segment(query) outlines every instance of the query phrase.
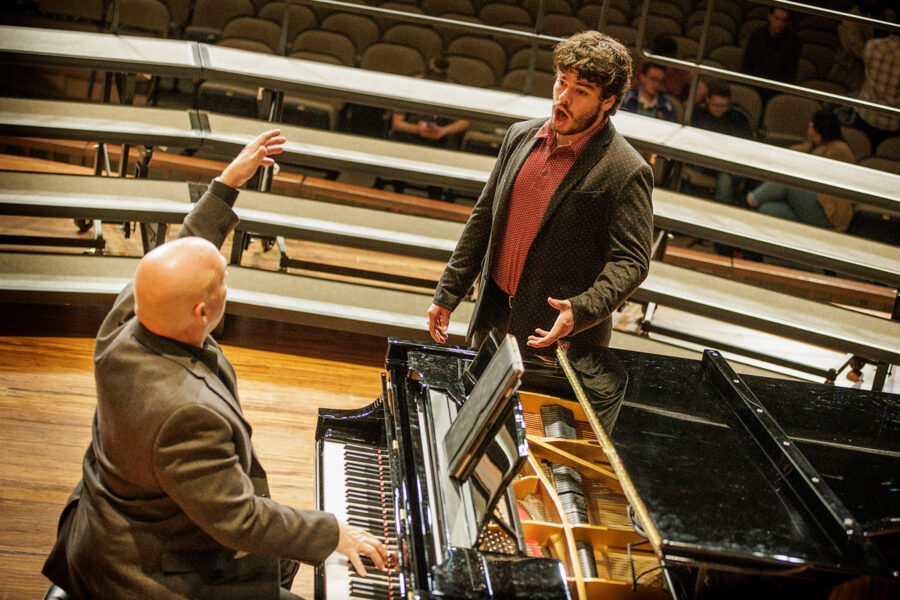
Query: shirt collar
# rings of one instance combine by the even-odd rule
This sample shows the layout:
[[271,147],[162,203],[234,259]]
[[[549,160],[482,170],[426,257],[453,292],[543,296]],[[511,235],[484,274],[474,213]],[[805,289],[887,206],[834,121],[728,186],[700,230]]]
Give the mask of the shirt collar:
[[208,339],[204,341],[203,347],[197,346],[183,342],[164,336],[159,335],[149,330],[138,321],[138,325],[143,331],[145,335],[161,340],[164,340],[174,345],[182,350],[193,358],[202,362],[209,368],[214,375],[218,376],[219,371],[217,354],[210,346]]
[[[568,146],[567,147],[577,156],[598,132],[604,129],[609,120],[608,113],[601,122],[596,124],[583,136]],[[552,128],[552,116],[544,124],[536,133],[533,139],[543,139],[550,144],[550,150],[553,151],[558,147],[557,138]]]

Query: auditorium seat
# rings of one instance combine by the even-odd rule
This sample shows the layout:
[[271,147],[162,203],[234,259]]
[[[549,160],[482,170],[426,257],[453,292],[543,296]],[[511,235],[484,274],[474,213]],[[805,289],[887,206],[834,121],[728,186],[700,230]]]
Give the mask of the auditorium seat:
[[895,135],[880,142],[875,151],[875,156],[896,160],[900,160],[900,135]]
[[776,94],[766,104],[763,115],[762,127],[766,141],[783,145],[789,145],[805,140],[809,123],[814,113],[822,108],[822,104],[812,99],[786,94]]
[[760,126],[763,105],[758,92],[753,87],[735,83],[730,83],[729,86],[732,93],[732,103],[741,109],[745,113],[752,128],[755,130]]
[[303,60],[307,60],[342,66],[347,66],[337,57],[332,55],[313,51],[304,50],[302,51],[291,52],[288,56],[290,58],[295,58]]
[[371,17],[360,14],[335,12],[329,15],[323,19],[320,28],[325,31],[331,31],[347,35],[355,45],[357,56],[361,55],[365,48],[379,40],[381,33],[377,24]]
[[416,49],[425,63],[432,58],[443,54],[443,40],[439,34],[427,26],[400,23],[392,26],[383,33],[381,41]]
[[[823,78],[827,76],[833,66],[835,55],[835,50],[834,48],[814,43],[804,43],[801,48],[801,56],[810,60],[816,66],[816,77]],[[801,81],[805,80],[798,78]]]
[[[546,98],[552,97],[552,92],[556,77],[554,73],[534,70],[531,89],[528,95]],[[519,93],[523,93],[527,75],[527,68],[509,70],[501,81],[501,88]]]
[[241,16],[251,16],[256,12],[250,0],[197,0],[192,14],[191,23],[185,30],[184,34],[186,39],[209,42],[213,42],[221,37],[222,30],[229,21]]
[[[421,8],[414,3],[408,3],[392,1],[382,3],[379,8],[407,13],[424,14]],[[374,18],[382,30],[384,30],[396,24],[404,22],[395,18],[380,16],[375,16]]]
[[680,5],[673,3],[662,1],[657,1],[655,2],[650,2],[648,6],[648,14],[670,18],[678,22],[684,21],[685,13]]
[[[288,35],[288,40],[293,40],[303,31],[316,28],[318,23],[316,16],[311,9],[307,6],[295,4],[290,4],[290,11]],[[285,2],[270,2],[259,8],[258,17],[272,21],[280,26],[283,22],[284,18]]]
[[222,33],[222,39],[238,38],[260,42],[269,47],[273,53],[279,53],[281,42],[281,25],[269,20],[258,17],[239,17],[228,22],[225,26]]
[[[553,14],[560,15],[572,15],[572,8],[566,0],[543,0],[545,16]],[[536,19],[538,7],[541,0],[524,0],[520,3],[526,11],[534,18]]]
[[736,71],[740,70],[743,54],[743,49],[735,45],[722,45],[712,49],[707,49],[708,56],[722,64],[727,69]]
[[356,50],[354,45],[350,38],[344,34],[316,29],[300,32],[291,44],[291,52],[305,51],[334,56],[347,66],[355,66]]
[[507,69],[507,56],[502,46],[492,39],[467,35],[456,37],[447,47],[445,54],[450,55],[467,56],[487,63],[493,71],[495,82],[500,80]]
[[[131,35],[144,35],[167,38],[170,24],[170,15],[168,7],[159,0],[120,0],[118,20],[119,33]],[[111,2],[107,9],[107,20],[111,23],[114,6]]]
[[[649,14],[646,19],[645,28],[645,40],[649,41],[660,35],[682,35],[683,31],[681,22],[675,20],[667,17]],[[631,24],[636,28],[640,28],[640,15],[637,15]]]
[[[706,41],[706,46],[707,51],[723,46],[730,46],[735,44],[734,36],[733,32],[719,26],[714,25],[710,25]],[[703,27],[702,23],[694,26],[686,32],[687,37],[699,41],[702,34]]]
[[[531,48],[522,48],[514,53],[510,58],[508,62],[507,71],[519,68],[527,68],[529,63],[531,52]],[[553,72],[553,53],[551,49],[546,49],[538,48],[536,52],[535,69],[549,72]]]
[[630,47],[635,45],[637,40],[637,29],[634,27],[622,25],[607,25],[603,30],[604,33],[611,36],[619,41],[623,44]]
[[495,86],[498,80],[493,70],[489,64],[483,60],[469,56],[448,54],[446,57],[449,63],[447,71],[448,77],[450,81],[464,85],[475,87],[482,87],[486,88]]
[[362,55],[360,66],[365,69],[401,75],[413,76],[424,73],[426,63],[421,53],[413,47],[387,42],[378,42],[368,47]]
[[846,142],[850,147],[857,163],[868,156],[872,155],[872,149],[870,140],[866,134],[859,130],[851,127],[842,127],[841,132]]
[[269,54],[273,54],[274,52],[268,44],[257,40],[237,37],[230,37],[218,41],[216,45],[255,52]]
[[675,41],[677,49],[676,52],[676,57],[691,60],[695,60],[697,56],[699,45],[697,41],[686,36],[677,35],[670,37]]
[[[602,4],[585,4],[577,10],[576,16],[591,29],[596,29],[600,22],[600,17],[602,8]],[[610,6],[607,11],[605,24],[627,25],[629,18],[629,13],[622,9],[614,6]]]
[[861,166],[900,175],[900,159],[894,159],[894,160],[880,156],[871,156],[864,159],[858,163]]
[[584,23],[576,17],[562,14],[546,14],[540,23],[538,33],[559,37],[567,37],[573,34],[587,29]]
[[497,2],[490,2],[484,5],[478,15],[481,21],[488,25],[500,27],[509,24],[519,24],[529,26],[533,26],[534,22],[530,14],[522,7],[512,4],[508,4]]
[[428,15],[437,16],[447,13],[456,13],[464,15],[475,16],[475,10],[470,0],[422,0],[420,6],[423,12]]
[[[728,31],[735,37],[738,31],[737,23],[732,17],[725,13],[716,11],[710,14],[710,24],[720,27]],[[700,8],[688,14],[684,21],[684,25],[685,31],[689,31],[695,27],[704,23],[706,13],[705,8]]]

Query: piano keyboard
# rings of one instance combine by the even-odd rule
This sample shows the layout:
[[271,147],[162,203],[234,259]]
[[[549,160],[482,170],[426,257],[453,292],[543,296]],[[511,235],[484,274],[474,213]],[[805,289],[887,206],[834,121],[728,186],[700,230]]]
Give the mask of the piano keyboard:
[[[324,441],[322,458],[323,508],[348,524],[369,531],[386,545],[389,552],[396,552],[396,536],[391,486],[390,462],[385,452],[375,447]],[[366,577],[360,577],[346,557],[334,552],[324,563],[325,599],[330,600],[342,599],[377,600],[399,600],[401,596],[399,577],[396,567],[390,570],[377,570],[368,558],[362,558],[368,572]]]

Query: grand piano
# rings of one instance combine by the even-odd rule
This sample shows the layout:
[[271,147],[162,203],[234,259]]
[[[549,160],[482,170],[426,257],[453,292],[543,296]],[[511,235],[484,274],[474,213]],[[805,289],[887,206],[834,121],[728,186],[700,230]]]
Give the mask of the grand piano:
[[736,374],[720,353],[706,350],[701,361],[610,349],[580,357],[557,350],[555,361],[522,358],[514,338],[491,338],[479,351],[393,339],[389,340],[382,395],[370,405],[353,411],[320,409],[317,430],[317,507],[376,534],[398,555],[398,567],[360,579],[342,556],[334,554],[315,572],[316,598],[657,598],[898,598],[900,583],[900,399],[897,395]]

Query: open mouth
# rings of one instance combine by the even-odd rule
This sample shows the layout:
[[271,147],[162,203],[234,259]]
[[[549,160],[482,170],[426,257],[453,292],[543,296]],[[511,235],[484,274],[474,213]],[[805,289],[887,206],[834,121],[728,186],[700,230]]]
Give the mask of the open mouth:
[[553,114],[554,118],[554,122],[557,126],[565,123],[569,118],[569,116],[561,107],[556,107]]

